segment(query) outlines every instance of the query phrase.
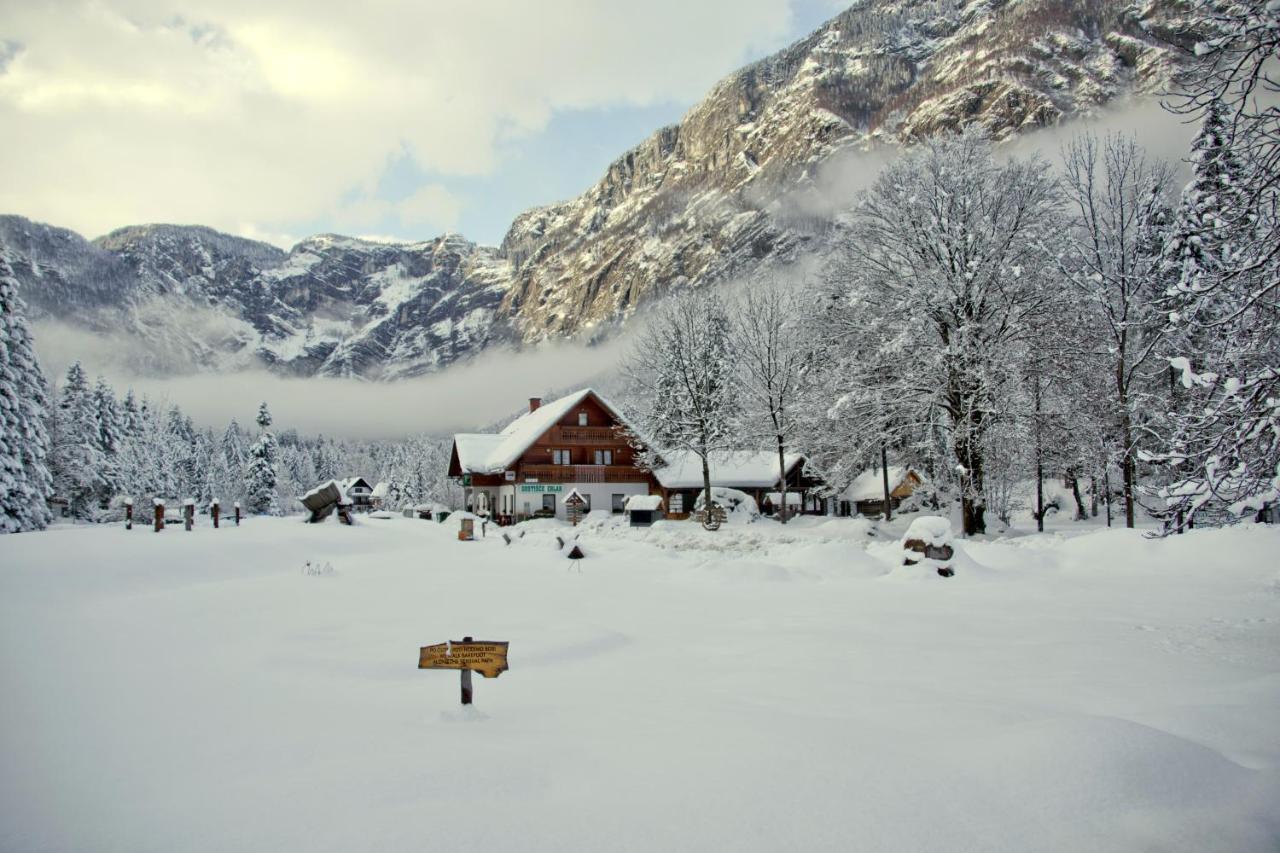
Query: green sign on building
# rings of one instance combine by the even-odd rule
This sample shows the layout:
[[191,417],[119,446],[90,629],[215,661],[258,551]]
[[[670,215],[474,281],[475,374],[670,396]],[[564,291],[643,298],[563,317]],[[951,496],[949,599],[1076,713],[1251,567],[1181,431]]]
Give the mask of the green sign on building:
[[519,490],[523,493],[559,493],[563,489],[562,485],[554,484],[522,484]]

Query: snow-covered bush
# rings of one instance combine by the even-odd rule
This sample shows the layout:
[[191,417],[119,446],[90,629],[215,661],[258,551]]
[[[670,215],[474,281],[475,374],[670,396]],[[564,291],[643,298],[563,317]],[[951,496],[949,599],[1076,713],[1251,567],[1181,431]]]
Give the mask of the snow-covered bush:
[[[718,505],[725,510],[727,520],[731,523],[749,523],[758,519],[761,514],[754,498],[742,491],[725,487],[713,487],[711,491],[713,503]],[[700,492],[694,506],[695,513],[703,510],[705,494]]]

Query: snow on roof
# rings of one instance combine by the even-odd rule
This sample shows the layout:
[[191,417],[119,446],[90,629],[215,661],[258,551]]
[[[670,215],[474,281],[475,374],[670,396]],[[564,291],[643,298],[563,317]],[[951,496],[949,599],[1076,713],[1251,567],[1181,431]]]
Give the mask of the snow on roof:
[[384,498],[388,495],[389,489],[389,485],[386,481],[381,481],[373,487],[371,495],[376,498]]
[[575,499],[579,502],[585,504],[587,501],[580,491],[575,486],[565,497],[565,502],[567,503]]
[[[712,453],[709,462],[712,485],[736,488],[764,488],[777,487],[779,480],[778,454],[774,451],[725,451]],[[703,485],[701,458],[691,451],[676,451],[661,454],[667,465],[653,472],[664,488],[697,488]],[[800,454],[785,454],[785,464],[788,471],[804,459]]]
[[486,473],[491,469],[487,461],[496,448],[501,445],[505,437],[500,434],[455,434],[454,441],[462,472],[479,472]]
[[520,416],[496,434],[456,434],[454,438],[462,471],[466,473],[497,473],[508,468],[540,437],[591,394],[624,426],[635,431],[618,408],[588,387],[575,392]]
[[305,492],[300,498],[305,501],[307,499],[317,495],[331,485],[337,488],[345,497],[345,491],[338,481],[334,480],[328,480]]
[[[883,500],[884,494],[883,478],[880,469],[867,469],[859,474],[854,480],[841,494],[841,499],[853,502]],[[904,466],[888,466],[889,480],[889,489],[891,493],[900,487],[911,470]]]
[[662,498],[658,495],[634,495],[626,499],[624,507],[624,512],[639,511],[655,511],[662,508]]
[[[804,496],[798,491],[787,491],[787,505],[800,505]],[[781,493],[777,491],[772,491],[765,494],[765,499],[775,505],[781,503]]]

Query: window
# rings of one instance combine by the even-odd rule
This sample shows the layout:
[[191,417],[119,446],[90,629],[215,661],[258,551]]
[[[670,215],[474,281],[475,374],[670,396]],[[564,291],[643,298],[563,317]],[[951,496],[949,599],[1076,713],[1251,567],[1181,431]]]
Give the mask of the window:
[[571,451],[567,449],[552,449],[552,464],[559,465],[571,465]]
[[542,508],[553,513],[556,511],[556,496],[552,493],[544,493],[542,496]]
[[613,457],[612,450],[596,450],[594,453],[594,461],[596,465],[613,465]]
[[591,510],[591,495],[579,493],[584,502],[582,509],[583,514],[589,513]]
[[583,411],[578,413],[578,426],[588,426],[588,416],[587,412]]
[[682,493],[677,492],[671,495],[669,500],[670,510],[673,514],[683,513],[683,501],[684,497]]
[[611,494],[611,505],[612,513],[616,514],[620,514],[624,512],[626,495],[622,494]]

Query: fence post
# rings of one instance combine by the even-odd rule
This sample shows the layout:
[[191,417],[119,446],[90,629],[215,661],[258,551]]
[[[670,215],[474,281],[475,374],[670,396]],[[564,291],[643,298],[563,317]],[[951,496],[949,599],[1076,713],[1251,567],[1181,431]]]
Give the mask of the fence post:
[[164,529],[165,515],[165,507],[163,502],[159,499],[154,499],[154,532],[160,532]]

